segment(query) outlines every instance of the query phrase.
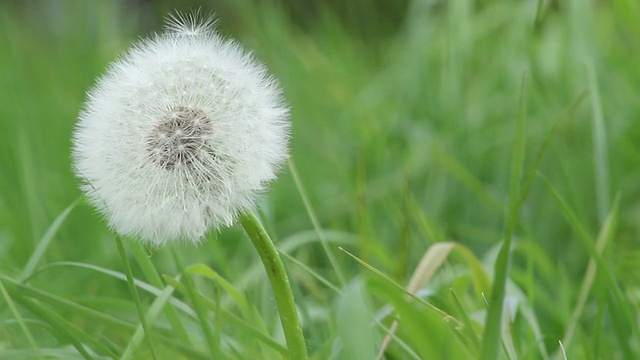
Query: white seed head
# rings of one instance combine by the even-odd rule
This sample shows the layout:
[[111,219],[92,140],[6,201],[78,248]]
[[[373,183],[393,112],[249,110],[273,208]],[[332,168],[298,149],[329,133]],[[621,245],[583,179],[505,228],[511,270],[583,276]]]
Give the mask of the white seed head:
[[73,160],[76,175],[83,181],[82,189],[91,201],[106,217],[110,226],[120,234],[137,237],[144,242],[160,245],[172,240],[200,241],[209,230],[233,224],[239,212],[252,206],[256,196],[276,175],[278,169],[288,156],[288,142],[290,127],[287,108],[282,100],[280,87],[267,73],[265,68],[233,41],[222,39],[214,30],[212,20],[198,20],[196,16],[175,15],[168,22],[164,32],[135,45],[120,59],[112,64],[90,92],[74,133]]

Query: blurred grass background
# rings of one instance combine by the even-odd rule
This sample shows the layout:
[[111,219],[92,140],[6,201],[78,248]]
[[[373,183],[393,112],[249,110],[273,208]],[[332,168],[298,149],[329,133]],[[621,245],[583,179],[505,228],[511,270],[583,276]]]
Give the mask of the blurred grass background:
[[[293,125],[292,156],[304,190],[296,185],[292,171],[286,168],[260,203],[262,217],[279,247],[306,267],[288,261],[312,356],[318,359],[369,359],[376,354],[391,320],[387,304],[392,304],[401,321],[397,344],[388,348],[386,359],[476,357],[478,348],[448,333],[433,315],[412,303],[336,248],[343,247],[405,286],[423,255],[435,242],[451,241],[471,249],[489,274],[502,233],[509,188],[510,167],[521,86],[526,106],[526,163],[530,164],[558,116],[566,114],[538,171],[550,185],[537,178],[524,205],[515,236],[509,290],[513,306],[502,356],[542,359],[559,350],[558,342],[572,325],[577,328],[575,338],[566,349],[568,359],[629,358],[639,357],[638,304],[640,297],[640,65],[640,3],[634,0],[505,1],[501,0],[311,1],[0,1],[0,274],[7,289],[0,301],[0,358],[37,358],[36,348],[60,350],[59,358],[79,357],[66,338],[56,337],[50,319],[34,310],[30,302],[51,304],[14,284],[57,217],[80,195],[70,168],[70,136],[86,91],[109,64],[138,39],[160,29],[167,12],[197,8],[217,15],[219,31],[251,49],[280,81],[291,108]],[[124,282],[88,270],[48,265],[72,261],[122,272],[112,235],[92,208],[80,204],[61,224],[38,266],[45,268],[25,284],[137,325],[137,319]],[[245,294],[260,315],[268,334],[281,341],[270,295],[253,249],[238,227],[214,233],[202,247],[175,246],[184,265],[205,263]],[[475,268],[452,256],[421,290],[423,298],[457,317],[469,314],[481,330],[485,303],[470,287]],[[92,320],[77,309],[52,306],[52,310],[120,355],[134,332]],[[572,318],[591,254],[580,239],[580,227],[594,242],[610,213],[615,216],[598,271],[579,318]],[[210,316],[220,333],[223,358],[250,358],[261,351],[241,344],[255,342],[250,335]],[[159,249],[150,257],[157,272],[175,277],[183,270],[169,249]],[[208,356],[201,341],[170,348],[166,358]],[[201,292],[232,310],[227,294],[210,282],[195,280]],[[328,240],[341,269],[332,268],[318,237]],[[308,198],[323,231],[316,233],[300,192]],[[440,344],[424,345],[418,340],[433,334],[444,334]],[[612,294],[619,288],[627,305],[622,311]],[[201,340],[199,329],[186,319],[188,334]],[[317,278],[327,279],[341,290],[338,294]],[[150,357],[143,344],[134,358]],[[586,94],[575,108],[567,112],[570,103]],[[553,191],[567,202],[564,210]],[[134,269],[143,280],[143,264]],[[162,319],[156,326],[170,333]],[[107,355],[90,346],[98,357]],[[605,280],[613,276],[617,288]],[[412,327],[411,318],[423,321]],[[175,293],[176,300],[190,297]]]

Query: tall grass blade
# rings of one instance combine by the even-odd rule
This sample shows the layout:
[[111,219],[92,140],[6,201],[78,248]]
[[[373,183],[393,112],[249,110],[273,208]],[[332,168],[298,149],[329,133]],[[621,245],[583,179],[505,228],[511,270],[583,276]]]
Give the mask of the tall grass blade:
[[520,194],[517,200],[518,202],[518,208],[521,208],[526,198],[535,179],[538,174],[538,170],[553,140],[561,125],[568,120],[581,102],[585,99],[588,94],[588,90],[585,90],[572,101],[554,121],[553,126],[547,134],[540,148],[536,154],[524,177],[521,188]]
[[434,143],[432,147],[432,151],[437,161],[446,169],[453,174],[454,177],[473,192],[494,210],[498,213],[502,213],[503,211],[502,204],[490,190],[486,186],[483,182],[479,179],[468,169],[461,163],[451,155],[447,153],[438,145]]
[[[136,242],[132,244],[131,248],[134,255],[145,276],[148,280],[155,288],[160,289],[164,287],[164,285],[161,278],[147,253],[143,249],[141,244]],[[175,336],[184,344],[190,344],[191,342],[190,336],[188,335],[180,317],[179,317],[173,304],[170,301],[164,308],[165,313],[174,331]]]
[[[452,251],[457,251],[466,260],[473,278],[474,287],[478,295],[482,293],[488,293],[490,290],[490,281],[480,262],[469,249],[455,242],[440,242],[432,245],[425,252],[418,265],[414,270],[405,291],[411,294],[416,294],[434,275],[437,270],[442,266],[449,256]],[[377,356],[380,360],[392,338],[389,333],[383,341]],[[397,328],[398,322],[394,321],[389,329],[392,334]]]
[[[126,282],[127,278],[126,274],[108,269],[95,265],[77,262],[55,262],[39,268],[34,275],[41,272],[58,267],[75,267],[92,271],[109,276],[122,281]],[[161,288],[157,288],[145,282],[138,279],[134,279],[135,286],[144,291],[157,297],[162,293]],[[186,303],[176,298],[171,298],[170,300],[171,304],[184,313],[192,317],[196,317],[193,311]]]
[[32,254],[19,277],[20,281],[25,281],[33,272],[44,255],[45,252],[49,245],[69,214],[78,204],[82,200],[82,196],[71,203],[53,222],[39,242],[36,248]]
[[386,283],[399,290],[403,293],[434,312],[438,314],[448,323],[454,328],[459,328],[462,324],[461,322],[441,309],[419,297],[415,294],[408,291],[401,285],[396,282],[387,275],[383,273],[379,270],[355,256],[355,255],[340,247],[338,248],[345,253],[361,265],[374,274]]
[[[551,144],[554,137],[562,123],[569,118],[573,112],[586,96],[588,92],[584,91],[566,108],[554,122],[552,129],[548,132],[542,145],[536,154],[526,173],[516,197],[509,197],[509,210],[506,215],[503,242],[495,264],[494,277],[494,282],[483,334],[483,351],[481,359],[486,360],[494,360],[498,355],[498,346],[501,333],[500,329],[502,309],[505,295],[505,289],[511,243],[511,237],[518,220],[519,212],[527,197],[541,163]],[[518,139],[522,136],[522,141],[516,141],[514,150],[514,157],[512,161],[512,171],[510,179],[510,196],[518,189],[517,182],[520,177],[521,171],[514,170],[514,166],[524,162],[523,149],[520,160],[517,156],[519,152],[518,147],[524,147],[524,135],[516,135]],[[524,121],[526,116],[524,103],[521,103],[520,110],[519,123]],[[524,123],[517,128],[524,130]],[[524,81],[522,90],[524,94]]]
[[[185,269],[185,272],[203,276],[214,282],[221,287],[230,295],[233,302],[240,310],[244,318],[256,326],[260,331],[267,332],[267,328],[255,307],[251,306],[249,301],[243,293],[235,288],[232,284],[219,274],[208,266],[204,264],[194,264]],[[272,349],[265,347],[263,343],[260,344],[264,358],[273,358]],[[221,312],[222,302],[218,297],[215,302],[216,306],[214,310],[217,315]],[[216,329],[221,328],[222,316],[216,316]]]
[[28,296],[51,305],[59,307],[63,309],[68,310],[78,315],[97,322],[109,327],[115,331],[126,331],[135,329],[135,325],[88,307],[31,286],[25,285],[10,278],[0,274],[0,278],[9,292],[16,292],[23,296]]
[[[283,346],[261,331],[251,324],[248,323],[235,315],[221,308],[213,301],[205,297],[201,294],[197,293],[200,302],[207,308],[212,311],[217,312],[216,315],[221,317],[225,320],[237,326],[248,333],[251,336],[267,345],[285,357],[288,353],[288,349]],[[186,295],[190,295],[189,290],[186,285],[169,276],[165,275],[163,277],[166,282],[177,290]]]
[[516,138],[514,144],[510,175],[509,202],[504,229],[502,244],[495,265],[493,287],[490,295],[489,308],[487,313],[483,335],[483,345],[481,359],[486,360],[495,360],[498,356],[498,351],[501,335],[501,326],[504,300],[506,295],[506,286],[508,269],[510,260],[511,240],[520,213],[519,192],[523,172],[525,149],[525,133],[526,111],[525,92],[526,76],[523,75],[519,106],[519,112],[516,130]]
[[3,284],[2,280],[0,278],[0,291],[8,305],[11,312],[18,323],[20,327],[28,341],[29,344],[39,359],[43,359],[43,355],[40,351],[38,346],[33,336],[22,317],[19,311],[7,290]]
[[626,336],[633,336],[640,344],[640,334],[638,322],[632,321],[627,320],[633,317],[629,302],[627,301],[609,264],[606,263],[598,251],[593,239],[575,213],[548,180],[541,176],[544,182],[560,205],[567,220],[576,233],[578,238],[589,253],[591,257],[602,272],[603,278],[607,285],[606,296],[610,304],[608,307],[612,314],[612,320],[615,325],[614,328],[618,334],[617,339],[624,354],[632,359],[632,350]]
[[293,263],[297,266],[301,268],[321,283],[331,290],[337,294],[340,294],[342,290],[332,283],[327,279],[317,272],[312,269],[308,266],[302,262],[288,254],[284,252],[280,251],[282,257]]
[[[205,306],[201,297],[192,279],[188,273],[186,273],[185,268],[174,245],[171,248],[174,260],[178,268],[182,272],[187,294],[191,299],[194,310],[207,344],[211,356],[215,358],[220,358],[223,356],[220,349],[219,339],[212,330]],[[171,285],[177,288],[175,284],[169,283]],[[216,309],[218,308],[218,304],[216,303]],[[166,276],[164,280],[168,280]]]
[[137,288],[134,283],[134,276],[123,245],[122,240],[116,233],[115,238],[116,245],[122,261],[127,277],[127,283],[132,297],[135,304],[142,327],[146,336],[147,342],[153,359],[155,360],[158,358],[152,336],[151,329],[147,323],[143,308],[137,290]]
[[[573,339],[574,332],[578,325],[592,287],[596,277],[597,267],[597,261],[592,257],[589,261],[580,289],[577,300],[571,315],[570,319],[567,324],[561,343],[566,348],[570,347]],[[600,257],[613,236],[614,224],[619,202],[617,200],[613,209],[605,220],[597,239],[596,244],[596,252]],[[558,353],[554,358],[559,359],[567,355]]]
[[591,59],[586,64],[589,83],[590,97],[593,114],[592,130],[593,142],[593,151],[595,171],[596,194],[598,218],[601,225],[604,221],[610,208],[609,175],[609,160],[607,139],[601,100],[595,67]]
[[[145,324],[153,323],[172,295],[174,290],[173,286],[167,286],[151,305],[145,315]],[[134,350],[135,350],[144,338],[146,332],[141,323],[137,328],[132,337],[125,350],[120,358],[122,360],[132,358]]]
[[324,236],[323,232],[321,229],[320,224],[302,183],[294,163],[292,159],[289,159],[288,164],[290,170],[298,191],[302,199],[310,219],[330,263],[339,281],[343,286],[346,282],[345,277],[342,270],[339,265],[333,252],[329,246],[328,242]]
[[461,320],[465,326],[463,330],[466,334],[467,339],[469,339],[471,343],[472,348],[477,356],[481,349],[481,336],[476,330],[476,325],[475,323],[464,306],[461,300],[458,296],[453,289],[450,289],[451,295],[461,315]]
[[59,321],[61,318],[45,308],[26,298],[19,296],[21,304],[35,314],[39,315],[39,318],[48,323],[53,329],[52,333],[61,343],[68,343],[72,345],[85,360],[93,360],[94,358],[85,348],[84,344],[80,343],[74,335]]
[[112,358],[120,358],[119,352],[114,348],[102,343],[93,335],[88,333],[62,316],[41,305],[36,302],[23,297],[19,297],[21,304],[37,315],[39,319],[49,325],[48,331],[62,342],[72,344],[81,355],[85,358],[94,358],[86,348],[91,348],[100,354],[106,355]]

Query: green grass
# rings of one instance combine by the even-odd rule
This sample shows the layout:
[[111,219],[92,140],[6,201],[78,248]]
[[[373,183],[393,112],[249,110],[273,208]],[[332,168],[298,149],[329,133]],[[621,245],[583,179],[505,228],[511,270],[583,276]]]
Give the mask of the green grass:
[[[292,161],[259,202],[259,218],[280,251],[291,282],[310,359],[634,359],[640,357],[640,73],[640,5],[634,0],[542,2],[453,0],[444,2],[410,1],[395,5],[386,24],[382,8],[335,10],[320,5],[312,17],[269,2],[224,2],[202,10],[219,12],[220,30],[254,51],[280,81],[293,116]],[[137,39],[162,26],[156,16],[171,7],[167,1],[147,11],[118,1],[88,2],[0,2],[0,359],[152,359],[284,359],[287,349],[271,288],[260,260],[240,225],[209,234],[208,241],[199,247],[176,244],[152,250],[126,239],[121,253],[100,215],[82,201],[70,164],[70,136],[87,89],[112,61]]]

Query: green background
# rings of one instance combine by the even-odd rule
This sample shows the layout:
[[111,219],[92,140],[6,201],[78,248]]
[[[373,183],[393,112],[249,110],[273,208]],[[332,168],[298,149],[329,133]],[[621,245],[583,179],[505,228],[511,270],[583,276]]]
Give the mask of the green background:
[[[215,1],[40,1],[0,1],[0,281],[0,358],[81,357],[71,338],[89,347],[96,358],[110,355],[79,335],[57,336],[57,314],[119,356],[132,338],[133,330],[97,320],[75,307],[61,307],[32,292],[34,288],[137,326],[136,311],[125,282],[78,264],[124,272],[111,233],[95,210],[82,202],[57,224],[56,220],[80,195],[70,162],[71,134],[86,93],[106,66],[137,40],[160,30],[167,12],[200,7],[202,14],[217,14],[219,31],[250,49],[280,82],[291,109],[293,128],[291,153],[301,184],[288,166],[259,201],[260,215],[277,246],[295,260],[286,258],[311,355],[318,359],[369,359],[376,355],[394,315],[401,319],[396,341],[389,347],[385,358],[473,358],[481,352],[473,334],[450,329],[440,318],[338,249],[342,247],[405,287],[423,256],[435,242],[453,242],[472,253],[454,250],[418,295],[458,319],[468,316],[475,333],[482,334],[485,306],[477,278],[492,275],[495,255],[503,235],[508,211],[510,182],[519,175],[511,169],[515,146],[524,145],[524,172],[531,170],[533,183],[519,214],[513,237],[511,263],[503,357],[539,359],[559,353],[558,341],[573,327],[576,335],[565,347],[568,359],[631,358],[640,354],[638,314],[640,285],[640,4],[636,0],[504,1],[331,1],[327,2]],[[196,288],[226,311],[233,313],[283,343],[269,290],[257,257],[240,227],[211,232],[207,242],[197,247],[179,244],[160,249],[145,249],[157,273],[176,277],[188,265],[202,263],[216,271],[245,296],[258,315],[243,314],[225,289],[201,276],[194,276]],[[259,347],[249,330],[224,321],[211,310],[205,317],[218,335],[218,357],[238,359],[276,356]],[[179,345],[156,342],[162,358],[214,356],[196,320],[179,312],[192,343]],[[172,337],[176,331],[162,314],[154,324],[161,336]],[[135,277],[151,283],[143,261],[132,256]],[[524,141],[517,141],[518,114],[525,114]],[[20,277],[31,258],[38,272],[27,280]],[[149,348],[141,342],[133,358],[150,358]],[[590,283],[587,267],[590,260],[600,263]],[[188,294],[177,292],[172,296],[192,306]],[[156,298],[144,292],[142,299],[147,306]],[[536,160],[539,149],[546,149],[538,167]],[[602,247],[594,250],[600,234]],[[125,244],[136,251],[135,241]]]

